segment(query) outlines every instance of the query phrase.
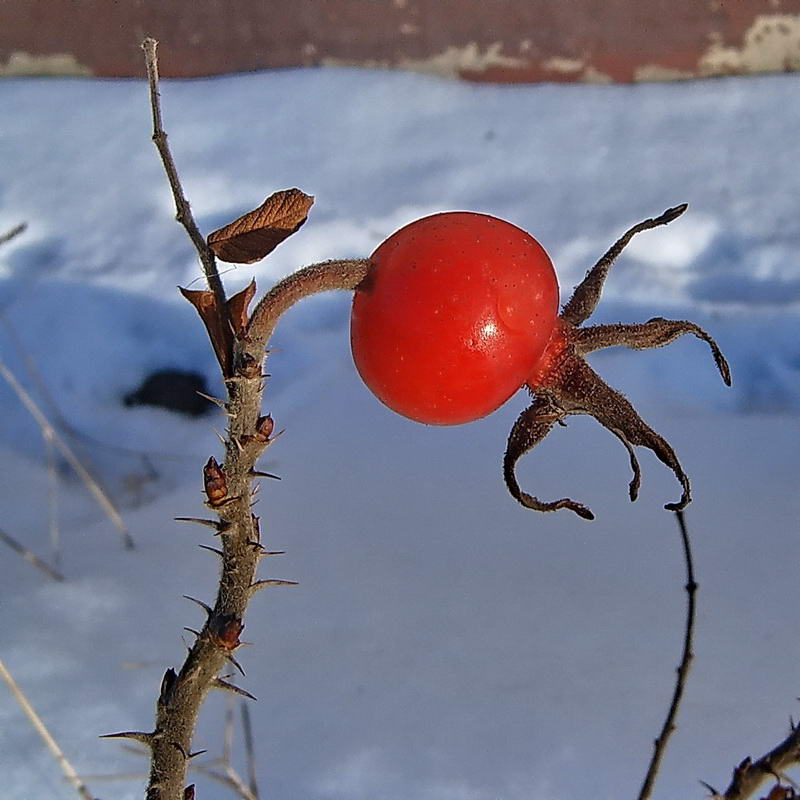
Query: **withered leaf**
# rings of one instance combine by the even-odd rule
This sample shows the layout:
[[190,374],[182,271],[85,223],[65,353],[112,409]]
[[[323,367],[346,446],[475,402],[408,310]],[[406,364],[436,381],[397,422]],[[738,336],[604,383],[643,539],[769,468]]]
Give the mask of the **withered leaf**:
[[245,214],[229,224],[211,233],[207,238],[208,245],[219,259],[226,262],[248,264],[262,259],[289,236],[297,231],[305,222],[314,198],[295,188],[277,192],[267,198],[261,206]]

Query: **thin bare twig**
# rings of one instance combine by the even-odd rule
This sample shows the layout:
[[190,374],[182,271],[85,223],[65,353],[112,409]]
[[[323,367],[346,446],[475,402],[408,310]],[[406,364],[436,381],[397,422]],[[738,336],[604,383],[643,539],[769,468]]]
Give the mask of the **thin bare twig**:
[[53,443],[65,458],[122,536],[124,546],[128,549],[133,549],[134,543],[125,523],[111,500],[66,442],[58,433],[32,398],[15,377],[2,360],[0,360],[0,376],[4,378],[25,407],[34,418],[42,431],[42,435],[46,438],[50,437]]
[[690,540],[683,511],[679,510],[675,512],[681,536],[687,575],[685,587],[688,597],[683,649],[681,660],[677,670],[677,677],[672,699],[664,722],[660,732],[654,743],[654,751],[642,786],[637,800],[649,800],[669,739],[676,728],[675,721],[682,698],[693,657],[693,635],[696,612],[695,596],[698,588],[695,578]]
[[26,715],[34,728],[44,742],[48,749],[58,762],[67,779],[83,800],[94,800],[93,796],[70,763],[47,728],[2,661],[0,659],[0,675],[9,687],[15,699]]
[[153,139],[162,161],[174,199],[177,219],[185,229],[198,253],[208,285],[216,297],[220,314],[226,307],[226,298],[224,288],[217,269],[215,257],[198,228],[192,214],[190,205],[184,193],[175,164],[168,145],[166,132],[163,127],[160,100],[157,50],[158,42],[152,38],[146,38],[142,44],[145,55],[153,124]]
[[26,560],[51,578],[57,581],[64,581],[64,576],[60,571],[51,566],[3,530],[0,528],[0,541],[2,541],[14,550]]

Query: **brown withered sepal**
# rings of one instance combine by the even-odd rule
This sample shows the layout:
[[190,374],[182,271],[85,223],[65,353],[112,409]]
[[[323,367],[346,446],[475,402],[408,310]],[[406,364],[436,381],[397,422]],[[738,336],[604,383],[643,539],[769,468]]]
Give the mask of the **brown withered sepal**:
[[213,456],[208,460],[203,469],[204,489],[210,506],[216,508],[222,505],[228,498],[228,491],[227,480],[224,472]]
[[545,502],[519,488],[515,470],[518,460],[542,441],[555,426],[572,414],[591,415],[615,436],[627,450],[633,476],[629,485],[629,498],[636,501],[640,485],[640,470],[634,446],[649,448],[675,475],[682,488],[681,498],[664,506],[669,510],[680,511],[692,500],[690,483],[669,443],[646,424],[624,396],[607,385],[589,366],[584,357],[594,351],[609,347],[622,346],[638,350],[661,347],[688,333],[707,343],[724,383],[730,386],[731,376],[727,362],[712,337],[696,324],[687,321],[655,318],[640,324],[583,326],[598,304],[607,275],[614,261],[635,234],[669,223],[686,211],[686,204],[669,209],[659,216],[645,220],[629,229],[589,271],[564,307],[548,347],[552,348],[546,369],[528,379],[525,385],[533,396],[533,402],[517,419],[509,436],[503,464],[505,482],[512,496],[525,507],[540,511],[570,510],[589,521],[595,517],[588,507],[569,498]]
[[251,281],[248,286],[225,301],[224,308],[220,308],[216,293],[209,290],[192,290],[179,287],[179,291],[195,308],[207,331],[224,377],[231,377],[233,370],[233,353],[234,335],[243,335],[249,322],[248,306],[256,291],[255,281]]
[[229,652],[233,652],[242,644],[239,638],[244,626],[240,618],[230,615],[226,615],[210,620],[209,625],[209,633],[215,644]]

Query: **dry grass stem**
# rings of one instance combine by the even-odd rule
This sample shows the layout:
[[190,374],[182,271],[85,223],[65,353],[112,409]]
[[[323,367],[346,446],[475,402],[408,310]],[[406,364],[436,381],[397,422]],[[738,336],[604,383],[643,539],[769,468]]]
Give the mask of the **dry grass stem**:
[[226,299],[223,285],[218,272],[214,255],[199,230],[193,217],[189,203],[184,193],[174,161],[167,140],[167,135],[163,127],[160,103],[158,64],[157,52],[158,42],[152,38],[146,38],[141,45],[144,50],[150,97],[153,126],[152,137],[162,161],[174,199],[177,219],[185,229],[198,253],[208,285],[216,296],[220,308],[224,308]]
[[10,547],[27,561],[53,579],[60,582],[64,581],[64,577],[62,573],[37,556],[30,550],[2,529],[0,529],[0,540]]
[[126,525],[110,498],[83,464],[72,449],[58,433],[32,398],[15,377],[2,360],[0,360],[0,374],[6,381],[29,412],[34,418],[39,426],[43,436],[50,439],[78,476],[117,529],[122,537],[124,545],[127,549],[133,549],[134,543]]
[[51,437],[43,433],[43,437],[46,447],[48,483],[48,525],[50,537],[51,557],[55,566],[61,569],[61,540],[59,518],[59,480],[54,442]]
[[9,687],[15,699],[51,753],[57,761],[67,779],[83,800],[94,800],[94,796],[88,789],[62,751],[59,746],[6,667],[0,659],[0,675]]

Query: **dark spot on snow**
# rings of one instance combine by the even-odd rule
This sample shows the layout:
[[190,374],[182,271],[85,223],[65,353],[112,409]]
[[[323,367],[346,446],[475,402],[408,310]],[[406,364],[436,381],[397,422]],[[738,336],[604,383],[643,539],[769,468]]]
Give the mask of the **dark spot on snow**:
[[124,406],[147,405],[160,407],[190,416],[198,416],[208,413],[214,406],[196,392],[208,393],[205,377],[198,372],[174,369],[160,369],[149,374],[137,389],[124,396]]

